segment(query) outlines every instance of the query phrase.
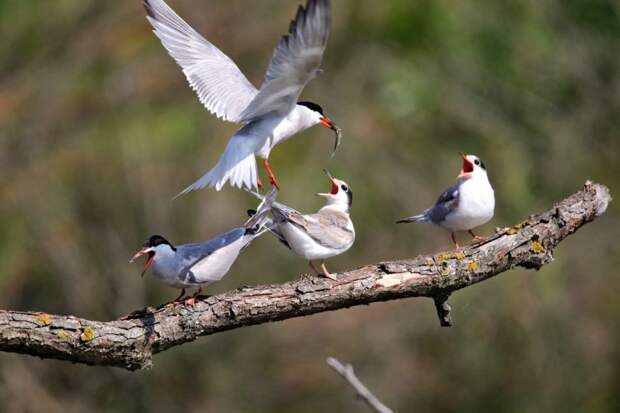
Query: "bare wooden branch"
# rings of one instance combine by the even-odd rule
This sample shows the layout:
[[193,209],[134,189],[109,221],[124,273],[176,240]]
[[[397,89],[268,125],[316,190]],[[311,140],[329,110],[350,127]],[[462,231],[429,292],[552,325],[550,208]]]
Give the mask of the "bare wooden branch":
[[440,319],[447,317],[444,297],[455,291],[477,283],[518,266],[537,269],[552,260],[552,251],[563,239],[604,212],[611,198],[607,187],[588,182],[583,189],[555,205],[549,210],[512,227],[502,229],[485,241],[456,251],[416,257],[412,259],[374,264],[338,274],[338,281],[308,276],[284,284],[248,287],[201,299],[191,308],[179,303],[156,309],[145,309],[118,320],[106,322],[93,321],[72,316],[63,316],[32,312],[0,311],[0,350],[93,365],[119,366],[130,370],[149,368],[152,364],[152,355],[203,336],[241,327],[298,317],[369,303],[411,297],[429,297],[440,303]]
[[373,394],[357,377],[351,364],[343,365],[340,361],[330,356],[327,360],[327,364],[331,367],[347,381],[356,392],[359,398],[361,398],[371,409],[377,413],[395,413],[391,409],[386,406],[375,396]]

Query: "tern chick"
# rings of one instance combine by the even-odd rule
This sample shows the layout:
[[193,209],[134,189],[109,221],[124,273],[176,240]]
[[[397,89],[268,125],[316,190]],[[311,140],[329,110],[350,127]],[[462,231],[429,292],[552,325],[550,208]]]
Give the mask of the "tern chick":
[[[319,193],[315,195],[327,198],[326,205],[315,214],[303,214],[294,209],[280,203],[274,202],[271,211],[274,221],[273,225],[268,225],[271,233],[296,254],[306,259],[313,270],[318,274],[334,280],[338,279],[328,271],[325,265],[325,259],[344,253],[353,245],[355,238],[355,230],[349,213],[352,203],[353,194],[347,183],[333,177],[325,170],[331,184],[331,191],[327,193]],[[320,260],[322,272],[317,269],[314,264],[314,260]]]
[[462,155],[463,166],[455,184],[440,195],[434,206],[426,210],[421,214],[399,220],[397,223],[422,222],[428,222],[445,228],[451,231],[451,238],[456,248],[460,248],[455,238],[455,231],[468,231],[475,241],[483,238],[473,234],[473,229],[486,223],[493,217],[495,204],[494,191],[489,181],[485,165],[476,155]]

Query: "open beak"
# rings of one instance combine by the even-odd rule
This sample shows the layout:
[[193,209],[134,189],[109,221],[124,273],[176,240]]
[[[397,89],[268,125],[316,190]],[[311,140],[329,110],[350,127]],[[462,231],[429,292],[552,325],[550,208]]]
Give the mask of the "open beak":
[[332,185],[330,193],[317,193],[315,194],[316,196],[329,197],[334,195],[338,193],[339,187],[338,185],[332,176],[328,171],[324,169],[324,172],[327,176]]
[[332,120],[327,117],[323,116],[320,120],[321,125],[325,127],[334,131],[335,133],[335,138],[334,147],[330,158],[333,158],[337,150],[341,143],[342,137],[342,131]]
[[140,257],[146,255],[148,256],[146,261],[145,262],[141,276],[143,277],[145,273],[149,268],[152,264],[154,256],[154,252],[149,248],[145,247],[146,248],[143,248],[139,251],[131,258],[130,263],[131,263]]
[[457,178],[463,178],[468,177],[471,172],[473,172],[474,168],[473,164],[468,160],[466,155],[462,153],[459,153],[461,156],[463,160],[463,165],[459,175],[458,174]]

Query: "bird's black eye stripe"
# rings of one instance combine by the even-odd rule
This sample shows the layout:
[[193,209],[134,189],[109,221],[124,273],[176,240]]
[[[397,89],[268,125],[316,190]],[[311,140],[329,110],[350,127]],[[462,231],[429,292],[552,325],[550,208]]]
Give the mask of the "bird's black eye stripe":
[[345,185],[341,185],[341,189],[346,192],[347,190],[348,192],[348,187]]
[[486,166],[485,166],[484,162],[480,161],[480,165],[482,169],[486,170]]

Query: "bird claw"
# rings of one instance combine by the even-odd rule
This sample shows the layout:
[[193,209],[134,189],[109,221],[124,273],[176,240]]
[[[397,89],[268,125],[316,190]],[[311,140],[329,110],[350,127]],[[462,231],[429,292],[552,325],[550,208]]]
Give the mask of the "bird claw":
[[334,275],[330,273],[324,273],[326,274],[321,274],[325,277],[329,279],[334,281],[338,281],[338,280],[337,276]]

